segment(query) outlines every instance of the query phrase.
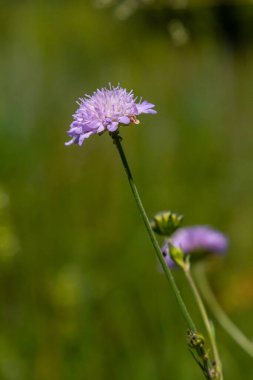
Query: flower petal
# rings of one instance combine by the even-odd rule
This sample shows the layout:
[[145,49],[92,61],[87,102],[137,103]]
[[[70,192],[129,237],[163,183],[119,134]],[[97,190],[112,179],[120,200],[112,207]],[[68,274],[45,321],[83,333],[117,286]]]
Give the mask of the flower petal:
[[89,131],[91,132],[84,133],[81,135],[80,136],[78,141],[78,145],[80,146],[82,145],[84,140],[88,138],[88,137],[94,133],[93,131]]
[[118,118],[119,123],[128,125],[128,123],[129,125],[131,121],[129,117],[127,116],[123,116]]
[[139,114],[144,113],[151,114],[155,114],[158,112],[152,109],[156,106],[155,105],[146,101],[141,102],[143,103],[137,104],[138,115]]
[[77,137],[75,135],[70,141],[66,142],[65,141],[65,146],[67,146],[72,145],[75,141]]
[[72,139],[66,144],[69,145],[73,143],[80,145],[92,134],[100,134],[107,130],[114,133],[119,127],[121,125],[128,125],[132,122],[137,124],[137,116],[142,113],[157,113],[154,109],[154,105],[146,101],[141,101],[137,105],[137,98],[134,97],[133,91],[128,92],[126,89],[120,87],[120,85],[114,86],[109,84],[109,88],[103,88],[94,92],[92,95],[86,95],[77,102],[79,107],[73,115],[73,119],[68,134]]
[[100,133],[104,131],[105,129],[105,127],[101,124],[97,130],[97,133]]
[[117,130],[118,126],[118,122],[115,122],[111,123],[111,124],[107,126],[107,129],[111,132],[113,132]]

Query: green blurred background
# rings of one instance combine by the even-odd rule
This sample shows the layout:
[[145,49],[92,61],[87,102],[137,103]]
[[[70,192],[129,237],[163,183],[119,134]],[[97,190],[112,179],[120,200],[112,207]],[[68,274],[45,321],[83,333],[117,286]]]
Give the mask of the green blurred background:
[[[185,325],[176,302],[163,276],[157,269],[156,259],[133,200],[115,148],[108,135],[90,138],[81,149],[77,146],[65,147],[66,133],[76,107],[75,99],[111,83],[118,83],[155,104],[159,114],[143,116],[141,126],[122,129],[123,142],[138,186],[149,216],[162,209],[170,209],[185,214],[185,224],[210,224],[228,234],[230,238],[229,256],[211,263],[209,270],[210,282],[221,305],[249,337],[253,336],[252,314],[253,310],[253,130],[253,7],[238,1],[225,5],[215,1],[54,1],[17,1],[1,2],[0,23],[0,72],[1,80],[0,125],[0,380],[93,380],[119,379],[124,380],[201,379],[202,375],[187,350],[185,342]],[[217,337],[224,365],[225,379],[252,379],[252,360],[217,326]],[[201,327],[201,322],[192,297],[181,274],[177,272],[175,276],[189,307]]]

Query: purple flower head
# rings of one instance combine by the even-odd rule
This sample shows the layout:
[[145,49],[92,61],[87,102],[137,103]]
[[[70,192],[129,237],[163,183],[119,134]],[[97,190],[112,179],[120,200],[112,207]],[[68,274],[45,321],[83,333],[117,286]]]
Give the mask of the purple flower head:
[[94,92],[92,96],[87,95],[78,102],[79,107],[73,116],[74,120],[71,124],[68,133],[72,140],[64,144],[68,145],[75,143],[81,146],[85,139],[94,134],[101,134],[107,130],[110,132],[114,132],[118,129],[120,125],[139,124],[138,116],[143,113],[151,114],[155,114],[154,105],[146,101],[141,100],[137,103],[137,98],[134,97],[133,91],[127,92],[127,90],[120,87],[119,85],[116,87],[109,85],[109,89],[103,88]]
[[[214,254],[225,254],[228,248],[228,239],[225,235],[218,231],[207,226],[190,226],[192,227],[181,228],[176,231],[170,238],[171,243],[176,247],[181,248],[185,254],[190,254],[192,260],[198,260],[207,255]],[[169,246],[168,241],[166,238],[162,251],[165,258],[166,262],[169,267],[173,267],[176,265],[169,255]]]

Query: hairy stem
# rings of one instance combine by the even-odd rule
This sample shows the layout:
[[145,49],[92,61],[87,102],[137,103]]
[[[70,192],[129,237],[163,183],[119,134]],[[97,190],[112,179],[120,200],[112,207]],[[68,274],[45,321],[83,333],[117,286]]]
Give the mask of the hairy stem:
[[177,299],[180,309],[189,329],[193,331],[197,331],[195,325],[189,313],[180,293],[173,276],[170,270],[166,264],[164,260],[162,252],[152,229],[148,218],[140,197],[131,172],[121,143],[121,138],[117,132],[113,132],[111,136],[116,146],[129,181],[130,186],[135,200],[140,212],[140,214],[144,223],[152,244],[155,250],[158,259],[162,267],[166,277]]
[[184,270],[185,275],[188,282],[193,292],[196,302],[198,306],[205,326],[208,334],[212,349],[214,357],[215,362],[215,366],[217,369],[219,380],[223,380],[222,369],[221,363],[217,346],[213,327],[209,319],[203,302],[197,287],[191,274],[190,268]]

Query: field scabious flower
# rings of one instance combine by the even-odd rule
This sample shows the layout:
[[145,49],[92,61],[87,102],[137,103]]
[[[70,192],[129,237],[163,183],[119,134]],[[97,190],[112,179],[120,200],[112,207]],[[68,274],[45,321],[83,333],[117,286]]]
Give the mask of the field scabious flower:
[[73,143],[81,145],[83,144],[84,140],[94,134],[101,134],[106,131],[114,132],[118,129],[120,125],[139,124],[138,116],[143,113],[151,114],[155,114],[154,105],[144,100],[137,102],[137,98],[134,97],[133,91],[128,92],[119,85],[116,87],[109,85],[109,88],[103,88],[94,92],[92,96],[87,95],[78,102],[79,107],[73,116],[74,120],[71,124],[68,133],[72,140],[64,144],[69,145]]
[[[192,259],[197,260],[207,255],[214,254],[225,254],[228,248],[228,239],[225,235],[218,231],[208,226],[190,226],[192,227],[180,228],[171,236],[170,240],[173,245],[174,246],[182,249],[185,254],[190,254]],[[169,242],[167,238],[162,248],[162,252],[164,256],[166,262],[169,267],[175,266],[174,262],[171,258],[169,252]]]

